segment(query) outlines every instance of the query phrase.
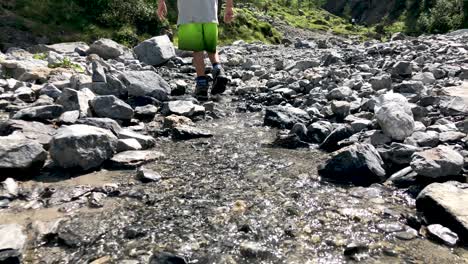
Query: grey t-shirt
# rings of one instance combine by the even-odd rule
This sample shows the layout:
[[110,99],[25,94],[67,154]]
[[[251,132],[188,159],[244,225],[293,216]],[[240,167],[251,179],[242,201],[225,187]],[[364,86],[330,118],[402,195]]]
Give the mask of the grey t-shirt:
[[218,23],[217,10],[218,12],[218,0],[178,0],[178,24],[199,23]]

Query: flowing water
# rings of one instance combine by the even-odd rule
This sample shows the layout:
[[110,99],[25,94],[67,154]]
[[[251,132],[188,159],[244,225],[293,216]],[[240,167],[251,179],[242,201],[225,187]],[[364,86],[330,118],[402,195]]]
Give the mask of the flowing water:
[[60,189],[80,185],[100,186],[107,184],[119,184],[119,193],[106,198],[103,209],[78,208],[65,212],[58,212],[58,207],[34,210],[0,210],[0,222],[18,222],[27,227],[34,220],[48,221],[59,218],[63,219],[59,230],[60,236],[43,244],[29,243],[25,263],[115,263],[121,263],[125,260],[135,260],[146,263],[153,252],[167,251],[184,257],[191,263],[466,263],[468,251],[462,248],[453,249],[429,241],[410,232],[405,220],[416,214],[414,198],[404,190],[377,184],[367,188],[334,185],[321,181],[317,174],[317,166],[328,155],[313,149],[287,150],[270,146],[277,131],[262,125],[263,113],[235,113],[237,103],[228,101],[220,105],[228,115],[224,118],[199,122],[198,126],[208,129],[214,133],[214,138],[181,141],[159,138],[155,149],[167,155],[164,159],[145,166],[161,173],[162,180],[155,183],[142,184],[135,180],[133,171],[97,172],[62,181],[52,177],[41,178],[23,184],[30,187],[39,184]]

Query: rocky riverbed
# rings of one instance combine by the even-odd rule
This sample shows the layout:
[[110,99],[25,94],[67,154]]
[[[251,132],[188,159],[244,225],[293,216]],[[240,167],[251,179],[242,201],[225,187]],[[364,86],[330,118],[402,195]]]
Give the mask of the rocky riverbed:
[[190,54],[175,50],[166,37],[152,38],[131,51],[110,40],[100,40],[89,46],[84,42],[34,46],[28,50],[11,49],[0,57],[0,178],[0,260],[9,263],[358,263],[465,263],[468,258],[466,243],[468,235],[466,162],[468,155],[466,85],[468,78],[468,35],[461,33],[413,38],[398,34],[386,43],[371,42],[361,43],[340,39],[285,40],[280,46],[240,42],[221,48],[221,57],[232,82],[225,94],[202,103],[191,96],[194,74]]

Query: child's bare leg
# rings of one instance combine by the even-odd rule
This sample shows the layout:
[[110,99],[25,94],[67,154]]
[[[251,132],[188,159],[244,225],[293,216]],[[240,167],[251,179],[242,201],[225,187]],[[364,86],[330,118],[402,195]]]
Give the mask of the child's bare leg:
[[220,60],[218,52],[214,52],[216,53],[208,53],[208,56],[212,64],[220,64]]
[[193,63],[196,69],[197,77],[200,77],[205,76],[205,67],[204,56],[204,52],[193,52]]

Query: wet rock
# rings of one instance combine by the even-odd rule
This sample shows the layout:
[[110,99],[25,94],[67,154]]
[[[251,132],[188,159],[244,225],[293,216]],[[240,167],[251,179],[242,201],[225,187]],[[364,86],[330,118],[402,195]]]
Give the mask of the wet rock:
[[293,149],[300,148],[305,148],[309,146],[309,144],[308,143],[303,141],[297,134],[279,134],[272,144],[274,146],[285,148]]
[[104,207],[104,203],[103,205],[104,200],[107,196],[106,194],[99,192],[92,192],[88,197],[88,203],[89,207],[94,208],[100,208]]
[[162,176],[158,173],[152,170],[148,169],[144,167],[141,167],[137,169],[137,178],[141,181],[145,183],[150,182],[155,182],[161,180]]
[[117,154],[109,160],[108,165],[109,167],[117,169],[133,169],[143,165],[157,160],[165,156],[162,152],[146,150],[148,151],[141,150],[139,151],[128,151],[122,152]]
[[73,126],[63,127],[58,130],[56,135],[53,138],[50,145],[50,156],[57,165],[63,168],[72,168],[77,167],[86,170],[92,169],[100,166],[105,161],[111,158],[116,150],[118,138],[108,130],[86,125],[71,125]]
[[128,71],[121,74],[120,78],[127,87],[129,95],[134,96],[149,96],[161,101],[166,101],[171,93],[171,89],[169,84],[159,75],[152,71]]
[[131,138],[135,139],[140,143],[144,150],[152,147],[154,146],[156,142],[154,138],[152,136],[144,135],[141,134],[129,129],[121,129],[118,133],[118,138],[121,139],[131,139]]
[[209,131],[204,129],[198,128],[191,126],[185,125],[181,125],[172,129],[172,135],[174,139],[181,140],[187,140],[199,138],[208,138],[213,136],[213,134]]
[[127,104],[123,101],[112,95],[105,96],[97,96],[89,102],[92,108],[94,113],[99,117],[105,117],[113,119],[124,120],[130,120],[133,116],[134,112],[131,106]]
[[12,119],[17,119],[33,121],[43,121],[52,120],[58,118],[63,112],[63,107],[60,105],[48,105],[44,106],[40,106],[30,107],[22,109],[13,115]]
[[91,44],[89,49],[86,54],[96,54],[100,56],[101,58],[106,59],[114,59],[124,54],[125,48],[125,47],[112,40],[108,39],[100,39]]
[[161,252],[152,256],[149,262],[149,264],[187,264],[187,262],[183,257],[175,255],[171,253],[165,252]]
[[62,220],[63,219],[56,219],[58,220],[48,221],[49,222],[36,221],[32,222],[31,227],[34,232],[37,239],[37,240],[47,242],[47,240],[57,235],[58,226]]
[[161,65],[165,63],[176,56],[174,47],[172,43],[167,35],[158,36],[144,41],[135,47],[134,51],[138,59],[145,64],[157,66]]
[[407,227],[408,228],[404,231],[397,232],[395,233],[395,237],[401,240],[412,240],[418,237],[418,233],[415,229]]
[[382,166],[383,166],[383,162],[378,152],[372,145],[366,144],[356,144],[343,148],[333,153],[331,159],[319,167],[319,172],[321,176],[328,180],[341,183],[351,183],[357,185],[362,185],[367,186],[373,183],[384,181],[386,173]]
[[136,139],[132,138],[128,138],[130,139],[119,139],[117,145],[117,152],[121,152],[131,150],[140,150],[143,148],[140,143]]
[[252,242],[244,242],[240,244],[240,248],[239,249],[242,256],[246,258],[261,259],[265,259],[271,256],[272,253],[269,250],[258,243]]
[[174,115],[190,117],[197,115],[201,115],[204,114],[205,110],[204,106],[197,105],[190,101],[176,100],[178,101],[172,101],[164,103],[164,104],[161,110],[161,113],[165,115],[169,115],[174,114]]
[[47,152],[43,148],[41,144],[35,141],[27,139],[21,139],[6,137],[0,137],[0,157],[2,157],[0,160],[0,171],[29,171],[33,170],[40,169],[44,163],[47,157]]
[[22,254],[26,244],[27,236],[23,233],[21,225],[16,224],[8,224],[4,225],[0,225],[0,262],[5,263],[21,263],[22,259]]
[[191,119],[183,116],[171,115],[164,118],[163,127],[166,128],[174,128],[183,125],[194,126],[194,124]]
[[392,71],[392,76],[397,77],[401,77],[405,78],[407,77],[411,77],[413,70],[413,68],[410,62],[406,61],[399,61],[393,66]]
[[273,106],[275,107],[270,107],[266,109],[264,120],[264,125],[280,128],[290,129],[297,123],[306,123],[310,118],[307,112],[301,109],[290,106]]
[[434,239],[438,241],[440,241],[449,246],[454,246],[457,244],[458,240],[458,235],[447,228],[439,224],[432,224],[434,225],[429,225],[427,228],[429,235],[429,237]]
[[433,183],[423,189],[417,197],[416,202],[417,209],[422,212],[429,223],[436,223],[441,224],[449,228],[458,234],[460,238],[466,242],[468,235],[468,216],[466,212],[466,205],[468,201],[468,184],[451,181],[452,182],[438,183]]
[[80,124],[87,125],[102,128],[111,131],[115,134],[117,135],[122,129],[121,127],[116,121],[109,118],[95,118],[89,117],[87,118],[82,118],[80,119],[75,123]]
[[452,148],[447,146],[440,146],[435,148],[416,153],[412,156],[411,166],[413,170],[422,176],[433,178],[437,178],[447,176],[453,176],[458,175],[461,171],[463,167],[464,161],[463,156],[456,151]]
[[0,184],[0,198],[6,198],[11,199],[17,197],[19,192],[18,186],[17,182],[13,179],[12,178],[8,178]]
[[402,231],[406,228],[401,224],[397,222],[390,222],[388,223],[381,223],[376,225],[377,229],[386,233],[392,233]]
[[340,126],[333,130],[325,139],[322,143],[321,142],[320,148],[327,151],[334,151],[339,149],[340,147],[339,142],[349,138],[350,137],[354,134],[354,132],[351,127],[352,126],[346,125],[340,125]]
[[379,104],[375,108],[376,118],[378,122],[384,133],[393,139],[398,140],[403,140],[414,132],[414,120],[413,115],[411,109],[406,100],[402,95],[390,93],[379,97]]
[[80,115],[84,117],[92,115],[90,106],[89,105],[89,101],[93,99],[96,96],[88,89],[84,89],[79,91],[67,88],[63,90],[62,95],[58,98],[56,103],[63,106],[63,111],[72,111],[76,110],[80,111]]
[[355,255],[363,253],[367,251],[369,247],[361,243],[354,243],[354,242],[347,245],[344,251],[344,255],[350,257],[354,257]]

